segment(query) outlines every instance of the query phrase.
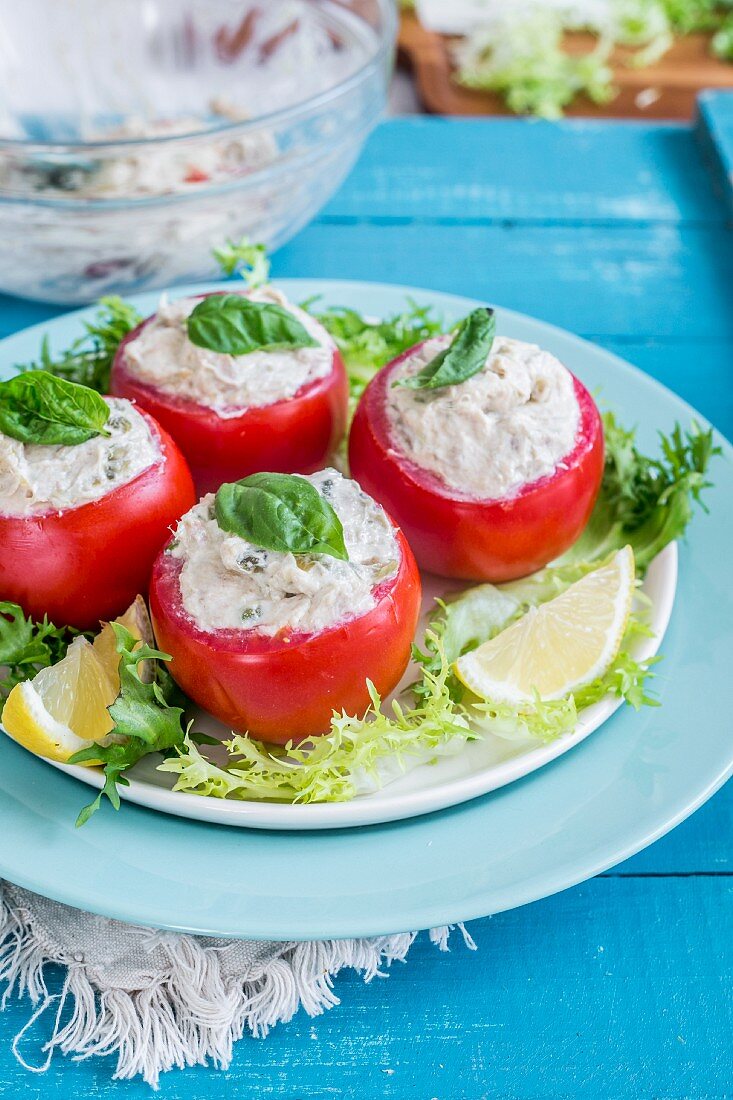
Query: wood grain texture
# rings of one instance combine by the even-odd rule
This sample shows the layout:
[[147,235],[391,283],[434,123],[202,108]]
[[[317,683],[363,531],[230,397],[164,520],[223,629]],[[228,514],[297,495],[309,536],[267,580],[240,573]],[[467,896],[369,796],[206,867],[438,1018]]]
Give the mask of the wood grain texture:
[[712,91],[708,91],[699,97],[696,130],[699,143],[713,177],[714,183],[727,208],[729,215],[733,218],[733,95]]
[[700,343],[733,340],[733,311],[729,309],[733,270],[731,235],[722,229],[669,224],[645,226],[627,225],[599,229],[591,226],[435,224],[427,226],[411,221],[401,225],[362,223],[314,223],[276,255],[275,274],[287,277],[318,272],[323,277],[373,280],[403,283],[472,296],[527,313],[583,335],[612,338],[632,335],[687,343],[697,358]]
[[[366,986],[352,973],[337,979],[342,1006],[313,1022],[303,1014],[264,1041],[242,1040],[229,1072],[201,1069],[166,1075],[159,1094],[164,1100],[208,1100],[219,1097],[301,1100],[485,1100],[719,1100],[733,1096],[731,980],[733,976],[733,789],[731,783],[683,825],[654,845],[596,880],[523,909],[473,923],[477,954],[457,946],[446,956],[420,941],[406,964]],[[274,257],[274,275],[365,278],[433,287],[496,301],[587,335],[662,380],[733,436],[733,235],[691,128],[570,122],[554,126],[513,121],[491,122],[399,121],[388,122],[374,134],[351,178],[316,223]],[[10,1040],[27,1016],[14,1002],[0,1020],[0,1100],[61,1100],[78,1094],[93,1100],[150,1096],[147,1086],[110,1081],[112,1066],[99,1058],[76,1066],[57,1059],[43,1080],[21,1071],[10,1054]],[[59,311],[0,299],[0,332],[8,332]],[[41,1019],[24,1049],[30,1058],[51,1024]],[[669,645],[700,645],[673,630]]]
[[[691,119],[694,115],[697,95],[703,88],[733,88],[733,66],[711,55],[709,34],[689,34],[676,41],[670,50],[653,65],[641,67],[633,63],[634,50],[618,46],[609,58],[617,95],[607,103],[595,103],[585,95],[578,95],[566,109],[567,115],[597,118],[622,118]],[[418,91],[425,109],[441,115],[458,116],[474,115],[481,116],[511,114],[503,97],[494,93],[465,87],[455,82],[451,51],[452,39],[424,28],[414,13],[403,11],[398,44],[401,52],[412,67]],[[572,56],[587,55],[597,46],[598,38],[586,33],[572,33],[565,36],[564,49]]]
[[[733,1072],[729,1058],[733,1019],[729,990],[733,974],[733,951],[729,924],[733,879],[628,879],[603,877],[556,897],[472,925],[480,949],[473,954],[457,944],[449,954],[441,954],[423,939],[416,944],[406,965],[394,965],[388,978],[365,985],[355,973],[344,973],[335,983],[342,1005],[314,1021],[302,1013],[288,1026],[275,1029],[264,1042],[246,1038],[238,1045],[233,1066],[225,1074],[197,1068],[164,1076],[158,1096],[163,1100],[208,1100],[217,1096],[251,1100],[336,1100],[348,1096],[364,1100],[493,1100],[497,1098],[599,1100],[639,1100],[643,1098],[717,1100],[733,1094]],[[8,1059],[1,1065],[0,1100],[56,1100],[82,1094],[89,1100],[151,1096],[148,1087],[134,1083],[110,1083],[111,1065],[100,1059],[74,1066],[57,1059],[43,1081],[31,1078]],[[24,1017],[14,1004],[4,1019],[4,1035],[12,1035]],[[49,1025],[42,1019],[23,1050],[31,1057]]]
[[581,224],[672,222],[722,224],[727,215],[716,194],[692,130],[688,126],[639,123],[608,123],[578,120],[549,123],[531,120],[451,120],[418,118],[389,120],[380,126],[370,138],[355,170],[317,220],[349,217],[363,222],[377,219],[466,222],[506,221],[520,224],[558,222],[567,226]]

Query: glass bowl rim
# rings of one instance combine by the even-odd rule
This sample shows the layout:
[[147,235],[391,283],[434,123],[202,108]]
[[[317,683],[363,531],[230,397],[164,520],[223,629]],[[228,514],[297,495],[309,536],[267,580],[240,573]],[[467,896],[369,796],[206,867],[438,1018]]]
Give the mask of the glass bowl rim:
[[[202,142],[212,138],[243,136],[263,128],[271,128],[309,114],[355,88],[366,80],[394,47],[397,29],[397,9],[394,0],[377,0],[383,20],[383,25],[378,34],[376,47],[373,53],[349,76],[321,92],[283,108],[255,118],[233,122],[225,122],[202,129],[167,135],[157,135],[146,138],[117,139],[108,141],[72,142],[42,141],[13,138],[0,138],[0,151],[20,153],[37,151],[42,154],[109,153],[118,149],[128,152],[159,147],[172,147],[198,141]],[[65,205],[74,200],[45,200],[46,204],[58,201]],[[0,192],[0,202],[14,197]],[[94,204],[100,204],[108,200],[96,200]],[[35,201],[29,197],[20,201]],[[205,187],[195,193],[201,194]]]
[[[153,207],[168,208],[231,193],[289,173],[295,168],[310,164],[322,155],[323,143],[304,150],[293,157],[281,157],[243,175],[226,177],[202,186],[159,194],[143,194],[132,197],[111,197],[78,199],[28,194],[16,194],[0,191],[0,208],[13,207],[51,209],[70,217],[77,214],[103,213]],[[330,143],[329,148],[343,145],[343,141]]]

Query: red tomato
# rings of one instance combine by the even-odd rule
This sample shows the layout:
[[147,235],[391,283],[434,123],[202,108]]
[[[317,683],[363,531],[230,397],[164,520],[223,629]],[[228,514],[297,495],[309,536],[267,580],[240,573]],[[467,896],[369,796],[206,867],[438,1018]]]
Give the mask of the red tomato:
[[170,536],[170,528],[196,501],[193,482],[185,460],[169,435],[141,410],[161,444],[161,459],[129,482],[119,486],[97,500],[70,509],[25,517],[0,515],[0,599],[18,603],[36,620],[46,615],[53,623],[89,629],[124,612],[138,593],[146,593],[153,561]]
[[153,569],[150,591],[151,614],[159,647],[173,656],[170,671],[183,690],[197,703],[231,728],[280,744],[328,731],[333,710],[363,715],[370,703],[365,679],[369,678],[383,697],[395,687],[407,666],[420,608],[421,584],[415,560],[401,532],[397,534],[402,559],[396,576],[373,589],[377,605],[363,615],[313,634],[280,633],[272,638],[252,630],[221,630],[209,633],[197,627],[183,607],[179,585],[180,561],[162,552]]
[[191,183],[196,183],[208,181],[210,178],[208,174],[200,169],[195,167],[188,168],[188,170],[184,178],[184,182]]
[[422,469],[401,452],[391,434],[385,403],[391,376],[398,364],[416,349],[411,349],[379,372],[364,392],[354,417],[349,442],[350,471],[363,489],[383,505],[404,531],[422,569],[453,578],[499,583],[527,575],[546,565],[575,542],[587,523],[600,486],[604,461],[603,426],[594,401],[583,385],[574,377],[575,394],[580,408],[580,421],[574,449],[553,473],[523,486],[513,498],[483,500],[461,495],[428,470]]
[[265,406],[244,409],[238,416],[224,418],[212,409],[186,398],[173,396],[135,378],[126,365],[126,346],[153,317],[145,320],[122,341],[114,359],[111,375],[110,393],[134,400],[153,415],[173,436],[187,459],[200,494],[216,490],[220,485],[260,471],[309,473],[321,468],[343,434],[347,423],[348,387],[345,369],[339,352],[334,347],[332,368],[329,374],[306,384],[293,396]]

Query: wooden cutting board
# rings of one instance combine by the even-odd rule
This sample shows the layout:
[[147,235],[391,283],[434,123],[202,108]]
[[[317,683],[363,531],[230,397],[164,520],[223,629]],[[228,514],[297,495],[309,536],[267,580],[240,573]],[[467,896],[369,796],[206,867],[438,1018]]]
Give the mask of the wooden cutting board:
[[[605,105],[596,105],[585,97],[578,97],[565,111],[570,116],[687,119],[693,118],[697,93],[704,88],[733,88],[733,65],[709,56],[709,35],[693,34],[680,39],[655,65],[641,69],[623,66],[622,62],[630,51],[618,48],[612,57],[616,85],[620,91],[615,99]],[[453,80],[450,53],[451,39],[423,28],[414,13],[406,12],[402,17],[398,46],[401,54],[412,67],[419,95],[426,110],[441,115],[506,115],[511,113],[500,96],[492,93],[463,88]],[[591,50],[597,39],[587,34],[566,35],[566,48],[572,52],[581,53]]]

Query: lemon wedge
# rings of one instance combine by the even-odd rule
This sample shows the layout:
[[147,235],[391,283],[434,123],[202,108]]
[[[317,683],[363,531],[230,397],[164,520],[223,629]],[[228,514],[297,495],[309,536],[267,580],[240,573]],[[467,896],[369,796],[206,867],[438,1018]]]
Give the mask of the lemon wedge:
[[476,695],[495,702],[520,703],[531,701],[537,692],[542,699],[558,699],[605,674],[618,653],[631,609],[635,580],[635,565],[632,549],[627,546],[606,563],[573,584],[557,597],[527,612],[522,618],[476,649],[459,658],[454,667],[455,674]]
[[[146,603],[139,594],[124,614],[118,617],[115,622],[125,627],[135,638],[152,647],[156,644]],[[93,648],[116,686],[115,697],[119,690],[119,655],[116,648],[116,639],[110,623],[104,623],[100,632],[93,640]],[[149,680],[150,662],[141,662],[138,666],[138,671],[144,681]]]
[[[2,712],[2,724],[7,734],[35,754],[65,763],[73,753],[105,738],[113,728],[114,723],[107,709],[114,702],[120,690],[119,658],[111,625],[106,623],[92,643],[82,636],[74,638],[63,659],[53,666],[40,670],[33,679],[18,684],[11,690]],[[152,632],[144,601],[140,598],[117,620],[136,636],[147,641]]]

